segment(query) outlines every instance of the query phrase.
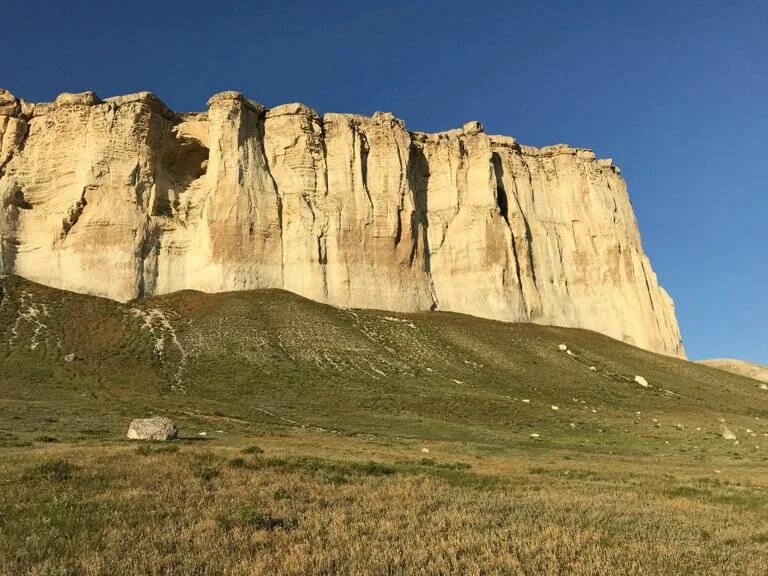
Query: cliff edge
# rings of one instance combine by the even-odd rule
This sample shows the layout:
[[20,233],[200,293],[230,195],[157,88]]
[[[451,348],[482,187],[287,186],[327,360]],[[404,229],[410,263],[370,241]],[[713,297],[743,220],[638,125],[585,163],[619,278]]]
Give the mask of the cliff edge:
[[93,92],[60,95],[54,103],[31,104],[0,89],[0,274],[15,274],[49,286],[122,300],[187,289],[215,292],[259,288],[283,288],[315,300],[340,306],[406,311],[437,309],[496,319],[587,328],[656,352],[685,357],[672,301],[659,284],[643,249],[624,181],[610,159],[596,159],[592,151],[561,145],[538,148],[519,145],[512,137],[487,135],[477,121],[437,135],[409,131],[393,114],[377,112],[372,117],[329,113],[322,116],[303,104],[288,104],[268,109],[234,91],[212,96],[207,112],[177,114],[148,92],[100,100]]

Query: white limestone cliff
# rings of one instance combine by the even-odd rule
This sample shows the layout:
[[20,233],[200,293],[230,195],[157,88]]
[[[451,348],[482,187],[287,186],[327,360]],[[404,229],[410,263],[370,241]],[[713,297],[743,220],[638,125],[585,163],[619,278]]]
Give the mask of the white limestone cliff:
[[269,110],[233,91],[212,96],[207,113],[177,114],[149,92],[100,100],[94,93],[62,94],[51,104],[29,104],[0,89],[0,273],[15,274],[55,287],[122,300],[185,289],[217,291],[280,287],[331,305],[405,311],[438,309],[498,319],[588,328],[653,351],[684,357],[672,301],[658,283],[643,249],[623,178],[610,160],[597,160],[591,151],[559,145],[537,149],[517,144],[513,138],[487,135],[477,121],[439,135],[410,132],[394,115],[319,114],[302,104],[287,104]]

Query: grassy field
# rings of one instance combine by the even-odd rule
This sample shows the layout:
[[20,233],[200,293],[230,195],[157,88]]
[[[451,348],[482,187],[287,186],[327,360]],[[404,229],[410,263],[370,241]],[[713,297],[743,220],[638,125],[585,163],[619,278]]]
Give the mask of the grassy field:
[[[478,574],[768,574],[768,394],[756,381],[711,368],[646,352],[588,331],[488,321],[449,313],[406,314],[330,308],[278,290],[207,295],[187,292],[125,304],[48,289],[13,277],[0,283],[0,575],[159,574]],[[131,443],[123,439],[130,419],[154,414],[172,417],[182,437],[173,443]],[[637,374],[649,381],[647,389],[633,380]],[[723,439],[726,428],[737,440]]]

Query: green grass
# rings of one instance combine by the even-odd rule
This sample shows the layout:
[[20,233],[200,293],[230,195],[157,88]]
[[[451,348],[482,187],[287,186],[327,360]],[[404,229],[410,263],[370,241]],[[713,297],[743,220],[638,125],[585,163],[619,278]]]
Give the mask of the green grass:
[[[0,445],[38,444],[48,438],[72,442],[119,440],[131,418],[156,414],[170,415],[179,425],[183,437],[227,436],[302,427],[342,436],[362,436],[394,442],[448,441],[491,452],[517,447],[641,454],[663,454],[681,450],[704,456],[725,453],[755,461],[768,454],[759,443],[768,430],[768,402],[754,381],[703,366],[646,352],[588,331],[496,322],[448,313],[401,314],[339,310],[274,290],[210,295],[188,292],[122,305],[111,301],[48,289],[14,278],[2,280],[3,300],[0,306],[0,355],[4,368],[0,377]],[[163,311],[178,340],[158,321],[140,316],[155,308]],[[740,445],[725,444],[719,436],[723,422],[739,434]],[[643,389],[631,381],[637,373],[647,378],[653,388]],[[576,354],[570,357],[556,349],[561,341]],[[77,357],[72,363],[62,358],[71,352]]]
[[[448,313],[409,314],[335,309],[277,290],[216,294],[185,292],[126,304],[54,290],[12,277],[0,282],[0,574],[263,574],[514,574],[683,573],[762,574],[767,556],[768,397],[756,381],[697,364],[653,354],[589,331],[524,324],[509,324]],[[174,443],[128,443],[124,438],[131,418],[169,415],[180,429]],[[738,443],[721,438],[724,425],[737,434]],[[641,373],[652,386],[645,390],[632,380]],[[567,343],[573,357],[557,349]]]

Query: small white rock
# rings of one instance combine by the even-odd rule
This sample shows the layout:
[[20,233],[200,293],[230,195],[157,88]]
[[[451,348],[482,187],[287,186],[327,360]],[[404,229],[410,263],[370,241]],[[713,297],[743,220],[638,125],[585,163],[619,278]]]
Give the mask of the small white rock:
[[722,433],[722,438],[726,440],[736,440],[737,438],[735,433],[726,427],[724,427]]
[[530,400],[528,399],[522,399],[521,401],[524,403],[530,403]]
[[573,354],[573,352],[569,349],[570,350],[566,350],[566,353],[570,356],[574,355]]
[[537,433],[532,433],[529,435],[533,438],[538,438],[541,436]]
[[198,431],[198,436],[207,436],[207,432],[203,431],[199,432]]
[[552,405],[551,408],[553,410],[559,410],[559,407],[554,405]]
[[568,350],[567,345],[563,344],[559,344],[558,347],[558,349],[562,351],[566,351]]
[[424,447],[421,450],[422,453],[430,453],[430,450],[428,448]]
[[596,371],[597,370],[595,366],[590,366],[590,368],[588,368],[592,371]]
[[635,375],[634,380],[634,381],[640,385],[645,388],[646,388],[650,387],[647,381],[643,376],[639,375]]

